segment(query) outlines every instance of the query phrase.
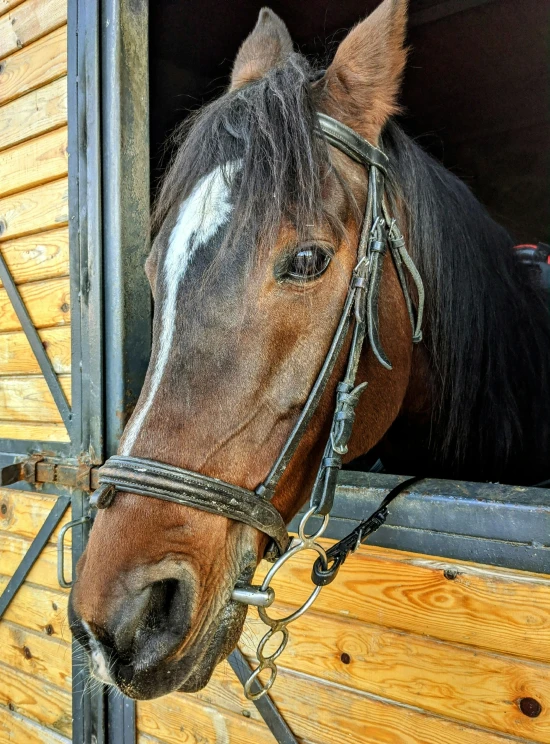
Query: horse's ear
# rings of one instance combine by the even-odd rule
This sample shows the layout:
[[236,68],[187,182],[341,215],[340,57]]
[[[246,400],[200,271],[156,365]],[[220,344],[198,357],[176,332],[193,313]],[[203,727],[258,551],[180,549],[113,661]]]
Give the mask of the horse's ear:
[[263,8],[259,14],[258,20],[254,29],[243,43],[237,55],[233,68],[230,88],[234,89],[261,78],[271,69],[284,62],[293,50],[293,44],[285,23],[272,11],[268,8]]
[[366,19],[353,28],[340,45],[332,63],[318,85],[324,89],[321,95],[320,106],[323,111],[343,121],[371,141],[375,142],[388,118],[398,111],[397,98],[407,54],[404,44],[407,18],[407,0],[384,0]]

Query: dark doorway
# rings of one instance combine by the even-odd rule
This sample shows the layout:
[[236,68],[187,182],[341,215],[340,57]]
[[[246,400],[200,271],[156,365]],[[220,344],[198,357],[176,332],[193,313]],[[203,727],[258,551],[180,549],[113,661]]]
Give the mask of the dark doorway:
[[[410,38],[411,52],[404,84],[402,126],[445,165],[466,181],[499,222],[505,225],[521,243],[550,239],[548,215],[549,195],[550,111],[548,54],[550,30],[550,0],[416,0],[410,0]],[[158,182],[170,154],[165,145],[167,135],[188,113],[224,90],[236,51],[254,24],[263,2],[243,0],[224,5],[213,0],[158,0],[150,5],[151,146],[153,187]],[[309,0],[297,4],[288,0],[274,0],[270,7],[284,19],[298,48],[322,64],[329,61],[340,38],[379,0]]]

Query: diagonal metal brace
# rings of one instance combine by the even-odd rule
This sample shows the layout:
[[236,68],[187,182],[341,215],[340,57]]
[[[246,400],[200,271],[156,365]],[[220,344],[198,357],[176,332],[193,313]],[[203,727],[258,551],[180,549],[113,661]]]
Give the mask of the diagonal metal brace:
[[3,256],[0,251],[0,278],[24,332],[27,338],[65,425],[68,431],[71,432],[72,413],[51,362],[45,350],[42,342],[29,314]]
[[[268,693],[262,697],[253,701],[261,716],[279,744],[298,744],[297,740],[271,698]],[[237,648],[229,655],[228,660],[234,672],[243,686],[252,674],[252,671],[244,654]],[[261,688],[257,682],[253,682],[252,691],[255,692],[254,685],[259,691]]]
[[0,597],[0,619],[15,595],[23,583],[29,572],[56,528],[71,502],[70,496],[59,496],[57,500],[22,560]]

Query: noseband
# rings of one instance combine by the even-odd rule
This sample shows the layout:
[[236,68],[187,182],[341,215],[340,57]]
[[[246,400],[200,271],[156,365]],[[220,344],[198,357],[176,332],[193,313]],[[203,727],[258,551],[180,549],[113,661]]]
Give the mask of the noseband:
[[[238,584],[232,595],[232,600],[259,606],[260,617],[271,628],[257,647],[260,664],[244,688],[249,699],[256,699],[267,692],[274,682],[276,673],[275,659],[282,653],[288,638],[286,625],[307,610],[323,586],[331,582],[348,554],[384,522],[389,502],[409,484],[409,480],[388,495],[378,510],[346,537],[326,552],[318,542],[326,527],[333,504],[338,473],[342,466],[342,456],[347,453],[358,401],[368,383],[355,384],[364,341],[367,337],[375,357],[388,371],[392,368],[380,342],[378,305],[384,257],[389,249],[399,278],[411,324],[413,343],[420,342],[424,297],[422,280],[405,247],[404,239],[389,211],[384,195],[384,181],[387,176],[388,158],[383,152],[343,124],[319,112],[316,134],[369,170],[369,187],[358,247],[357,263],[353,272],[341,315],[327,355],[296,423],[265,480],[253,491],[207,476],[152,460],[127,456],[112,456],[99,471],[99,487],[89,500],[92,506],[103,509],[111,505],[118,491],[134,493],[176,503],[236,520],[262,531],[271,538],[264,557],[274,563],[260,588]],[[298,542],[292,545],[284,521],[272,502],[276,489],[314,414],[333,371],[351,326],[353,327],[345,374],[336,389],[336,400],[331,429],[311,494],[309,508],[300,525]],[[270,583],[275,573],[292,556],[305,549],[313,549],[319,554],[311,576],[316,588],[302,608],[286,618],[272,619],[265,610],[275,598]],[[277,651],[267,657],[262,654],[265,644],[278,631],[283,639]],[[272,675],[259,692],[252,692],[252,683],[266,667]],[[312,515],[323,516],[323,524],[315,534],[308,536],[305,528]],[[415,313],[408,288],[405,269],[409,272],[417,290],[417,309]]]

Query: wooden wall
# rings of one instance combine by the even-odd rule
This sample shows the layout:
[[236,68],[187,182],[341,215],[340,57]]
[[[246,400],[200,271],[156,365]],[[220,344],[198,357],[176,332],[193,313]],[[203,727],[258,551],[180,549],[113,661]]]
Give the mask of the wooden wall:
[[[0,0],[0,248],[66,392],[70,400],[70,323],[67,168],[67,45],[66,0]],[[0,622],[0,743],[57,744],[71,740],[71,649],[66,617],[67,593],[57,584],[55,534]],[[0,438],[66,441],[69,437],[4,289],[0,283]],[[0,488],[0,593],[12,576],[54,503],[53,497]]]
[[[550,743],[550,575],[536,575],[365,546],[345,564],[334,584],[322,590],[314,609],[293,624],[272,696],[301,743],[320,744],[505,744],[512,741]],[[141,744],[219,744],[270,744],[274,740],[253,706],[244,698],[239,684],[227,663],[219,667],[207,688],[194,695],[177,694],[137,705]],[[304,599],[308,590],[311,557],[303,553],[286,571],[276,586],[281,608],[288,611]],[[242,639],[242,648],[251,659],[265,627],[251,610]],[[537,699],[543,711],[536,719],[526,716],[518,706],[521,698]]]
[[[0,624],[0,744],[69,744],[71,733],[72,702],[71,697],[71,640],[67,620],[67,606],[68,592],[60,588],[57,581],[57,568],[56,543],[59,528],[55,533],[6,611]],[[8,489],[0,489],[0,594],[22,559],[54,503],[54,497]],[[70,566],[70,550],[66,550],[67,574]],[[63,522],[69,519],[68,513]]]
[[[67,45],[66,0],[0,0],[0,248],[57,373],[66,395],[70,401],[70,314],[68,229],[67,146]],[[0,285],[0,438],[48,441],[68,441],[68,435],[51,395],[5,291]]]
[[[345,564],[336,582],[323,590],[313,610],[294,624],[272,696],[300,741],[318,744],[502,744],[550,741],[550,575],[536,575],[365,546]],[[66,617],[67,592],[57,586],[55,534],[0,623],[0,744],[68,744],[71,733],[71,649]],[[176,693],[158,700],[138,704],[139,741],[144,744],[271,744],[274,740],[252,704],[245,700],[238,682],[227,664],[223,663],[206,689],[194,695]],[[53,497],[0,488],[0,591],[4,588],[53,504]],[[307,554],[286,569],[276,586],[281,609],[295,607],[309,589],[309,558]],[[251,610],[241,645],[250,658],[264,629]],[[532,719],[521,712],[519,701],[529,696],[542,704],[542,714]]]

